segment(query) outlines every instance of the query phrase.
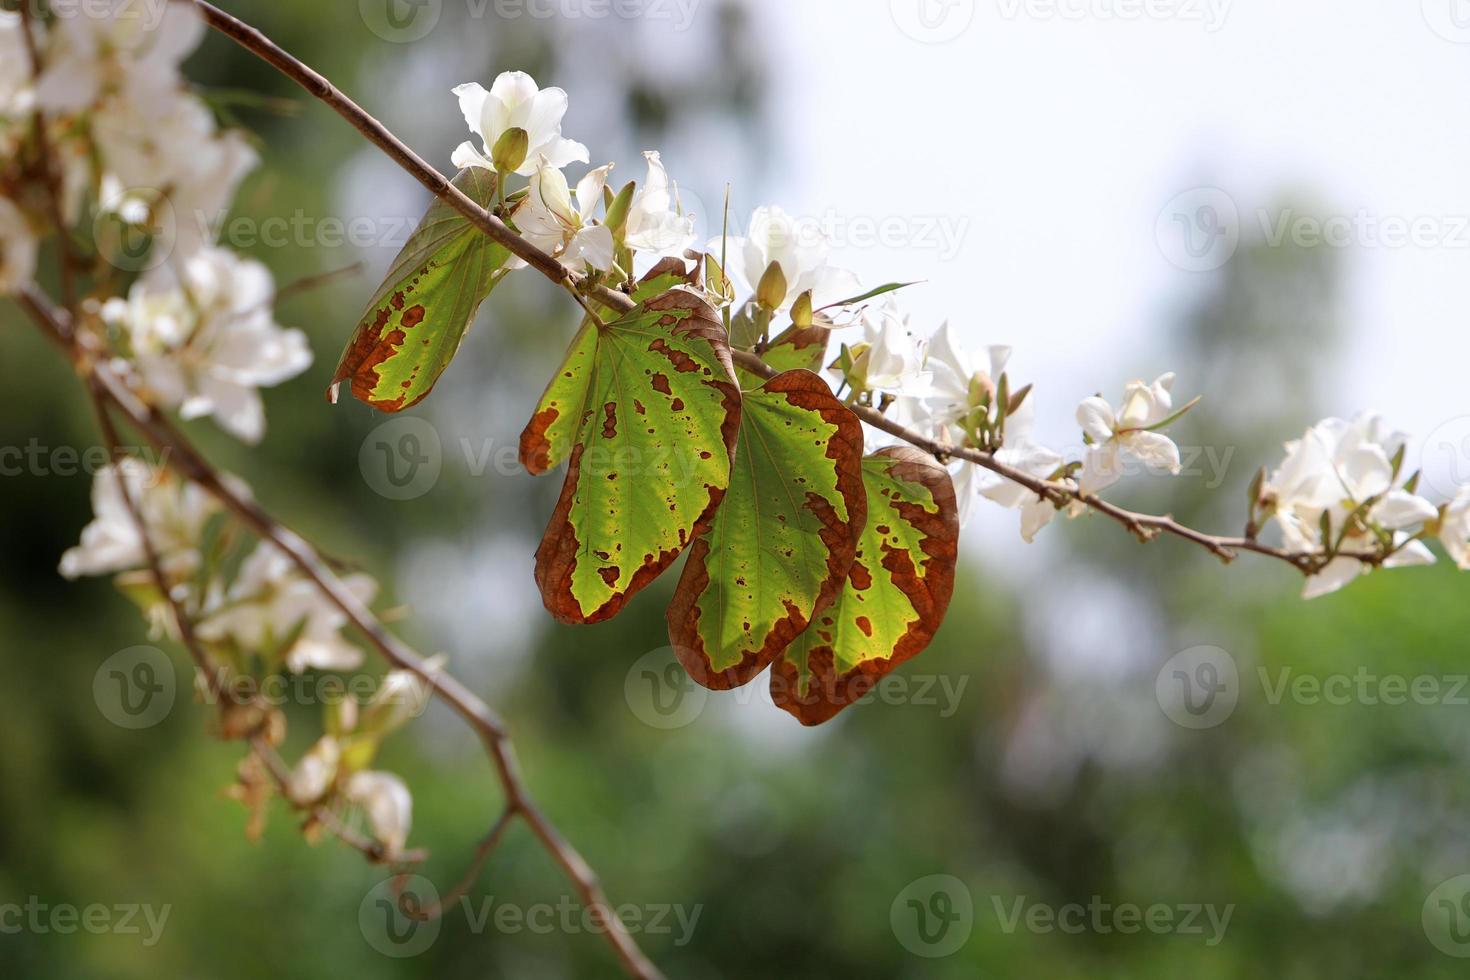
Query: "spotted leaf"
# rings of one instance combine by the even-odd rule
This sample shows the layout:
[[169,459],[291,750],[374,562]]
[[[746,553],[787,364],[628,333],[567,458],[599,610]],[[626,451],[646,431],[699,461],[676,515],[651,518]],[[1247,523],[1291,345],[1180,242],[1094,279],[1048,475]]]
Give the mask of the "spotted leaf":
[[923,453],[908,447],[893,447],[865,458],[862,469],[868,502],[868,519],[842,590],[834,604],[818,616],[773,665],[770,689],[775,702],[807,725],[820,724],[867,693],[884,675],[928,646],[945,615],[952,592],[957,551],[958,525],[955,494],[947,471]]
[[825,363],[825,356],[831,331],[830,327],[818,323],[804,328],[791,327],[772,340],[771,344],[761,352],[762,359],[773,368],[779,371],[802,369],[819,372]]
[[664,570],[705,527],[727,490],[742,404],[721,326],[711,306],[688,289],[673,289],[607,324],[584,324],[521,437],[521,463],[532,473],[542,473],[565,458],[569,466],[561,494],[536,556],[536,578],[549,612],[565,623],[597,622],[615,615],[633,595]]
[[696,681],[716,690],[746,684],[768,665],[836,597],[853,558],[868,506],[862,478],[862,429],[856,417],[817,375],[798,369],[784,373],[742,396],[742,418],[730,487],[708,530],[695,540],[667,615],[671,640],[682,663]]
[[[436,199],[393,263],[386,278],[370,302],[336,370],[329,395],[334,401],[339,383],[348,381],[353,396],[380,410],[395,413],[416,404],[428,394],[453,357],[482,302],[505,273],[509,253],[445,203]],[[456,177],[453,184],[482,206],[490,206],[495,195],[495,175],[479,168],[469,168]]]

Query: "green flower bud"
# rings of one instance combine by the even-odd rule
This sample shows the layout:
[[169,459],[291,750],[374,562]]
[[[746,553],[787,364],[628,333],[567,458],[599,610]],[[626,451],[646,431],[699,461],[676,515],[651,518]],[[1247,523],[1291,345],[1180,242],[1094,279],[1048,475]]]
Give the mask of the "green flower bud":
[[515,172],[524,164],[529,147],[528,133],[523,129],[517,127],[506,130],[497,140],[492,149],[492,160],[498,172],[503,174]]

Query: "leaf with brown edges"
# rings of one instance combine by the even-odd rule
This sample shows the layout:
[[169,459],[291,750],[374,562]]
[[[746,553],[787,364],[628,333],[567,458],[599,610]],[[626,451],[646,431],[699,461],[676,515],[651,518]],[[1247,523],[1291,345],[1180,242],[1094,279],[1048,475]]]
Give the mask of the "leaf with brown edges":
[[743,395],[742,419],[730,487],[708,530],[695,539],[667,615],[671,641],[681,662],[697,683],[722,691],[748,682],[768,666],[836,596],[852,562],[868,507],[862,477],[862,428],[856,416],[834,396],[825,381],[811,372],[796,369],[779,375]]
[[868,500],[868,520],[840,596],[776,661],[771,671],[771,692],[775,702],[807,725],[821,724],[867,693],[886,674],[927,647],[943,619],[952,594],[957,553],[958,521],[955,495],[948,472],[931,457],[911,447],[891,447],[864,459],[863,474]]
[[605,325],[585,324],[521,436],[521,463],[532,473],[542,473],[565,458],[569,467],[559,500],[536,555],[536,578],[548,610],[563,623],[599,622],[617,614],[631,597],[665,569],[704,528],[727,491],[742,405],[723,331],[715,312],[697,293],[677,287]]
[[[397,257],[363,315],[333,377],[329,398],[334,401],[339,384],[348,380],[352,396],[384,412],[399,412],[425,398],[455,355],[482,302],[505,274],[509,251],[483,234],[449,205],[436,199]],[[482,206],[490,206],[496,195],[496,176],[480,168],[469,168],[456,177],[453,184]]]

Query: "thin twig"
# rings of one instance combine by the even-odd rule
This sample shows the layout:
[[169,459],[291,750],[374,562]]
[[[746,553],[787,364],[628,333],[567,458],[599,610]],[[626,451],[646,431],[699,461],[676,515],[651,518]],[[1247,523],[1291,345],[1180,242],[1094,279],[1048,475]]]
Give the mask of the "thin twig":
[[414,917],[424,921],[441,917],[448,908],[469,892],[482,871],[485,864],[499,844],[517,813],[514,807],[508,805],[477,847],[469,868],[462,878],[429,908],[418,910]]
[[[57,228],[60,257],[59,268],[61,291],[64,305],[68,311],[75,312],[77,296],[75,281],[76,275],[76,261],[62,203],[61,177],[46,128],[44,114],[38,104],[32,111],[32,122],[40,155],[40,164],[44,179],[49,217]],[[32,3],[27,0],[20,4],[19,10],[24,43],[27,53],[33,82],[38,81],[43,71],[42,58],[34,36]]]
[[175,0],[196,6],[210,26],[269,63],[297,83],[309,93],[335,110],[435,196],[456,210],[484,233],[554,281],[575,283],[578,277],[552,256],[530,244],[496,216],[478,205],[322,75],[277,45],[256,28],[203,0]]
[[[96,385],[98,393],[183,476],[202,487],[259,536],[282,550],[305,576],[347,619],[350,625],[391,665],[410,672],[426,683],[434,695],[451,707],[479,736],[491,760],[510,812],[525,822],[571,882],[587,908],[612,908],[595,872],[539,808],[524,781],[515,752],[502,720],[492,709],[444,670],[431,668],[419,654],[387,630],[371,611],[337,578],[313,546],[258,505],[232,488],[162,413],[143,401],[105,364],[80,350],[66,312],[56,308],[44,294],[31,285],[15,298],[46,335],[66,351],[85,382]],[[663,976],[641,951],[619,916],[608,915],[605,935],[627,973],[644,980],[656,980]]]
[[307,292],[321,287],[341,278],[347,278],[360,274],[366,267],[365,261],[358,261],[346,266],[321,273],[304,276],[288,283],[276,290],[273,305],[278,305],[297,294]]
[[[173,590],[164,571],[139,501],[135,499],[122,471],[121,463],[131,457],[122,446],[110,415],[108,397],[95,380],[89,378],[88,393],[103,441],[117,467],[115,473],[123,503],[138,534],[147,569],[175,624],[175,631],[194,661],[198,675],[204,677],[211,699],[223,718],[227,708],[228,693],[221,682],[219,674],[195,631],[193,618]],[[293,807],[311,810],[312,816],[338,838],[376,862],[384,859],[384,851],[379,843],[347,828],[325,807],[298,807],[289,794],[290,773],[270,742],[259,731],[247,736],[251,749],[264,762],[284,800]],[[407,864],[418,863],[426,856],[423,851],[410,851],[398,856],[397,863]]]

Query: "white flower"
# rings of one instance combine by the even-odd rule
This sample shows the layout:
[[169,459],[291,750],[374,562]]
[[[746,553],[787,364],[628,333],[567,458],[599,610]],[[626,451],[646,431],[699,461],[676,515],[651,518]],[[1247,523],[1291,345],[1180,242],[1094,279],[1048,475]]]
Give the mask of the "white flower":
[[335,780],[341,757],[341,746],[337,739],[325,735],[317,741],[299,761],[296,767],[291,772],[287,787],[287,794],[294,803],[303,806],[314,803],[326,794]]
[[58,16],[44,71],[36,85],[36,103],[52,112],[78,112],[109,96],[121,98],[144,110],[180,86],[179,65],[198,46],[206,28],[202,17],[194,6],[169,2],[156,12],[154,7],[131,0],[100,0],[88,4],[86,11],[73,10],[70,16]]
[[[278,643],[295,638],[285,656],[286,667],[295,674],[310,668],[325,670],[353,670],[362,663],[362,652],[340,635],[348,619],[311,581],[302,576],[290,557],[274,545],[263,541],[247,558],[223,600],[199,622],[198,633],[204,639],[218,642],[230,637],[247,650],[261,652],[272,650]],[[376,594],[377,585],[370,576],[358,574],[345,577],[342,584],[365,603]]]
[[637,191],[629,207],[623,240],[629,248],[656,256],[681,256],[694,240],[694,216],[681,214],[676,204],[669,179],[658,151],[644,151],[648,172],[643,185]]
[[24,22],[18,13],[0,10],[0,149],[5,149],[11,137],[26,122],[33,103],[33,90],[29,55],[24,33]]
[[[531,178],[528,196],[512,213],[516,226],[526,240],[576,270],[586,266],[605,271],[612,267],[614,256],[614,244],[611,232],[606,226],[593,222],[592,215],[601,201],[607,175],[611,168],[611,164],[591,170],[577,185],[575,206],[565,178],[558,168],[543,165]],[[514,259],[511,267],[523,267],[524,261]]]
[[344,790],[346,798],[361,808],[366,816],[374,837],[382,844],[390,859],[402,853],[412,822],[412,796],[403,781],[393,774],[379,771],[362,771],[351,775]]
[[1439,530],[1439,539],[1451,557],[1461,570],[1470,570],[1470,485],[1461,488],[1452,501],[1446,506]]
[[96,115],[91,129],[104,164],[99,200],[102,209],[140,226],[154,216],[167,234],[170,215],[174,226],[174,254],[188,257],[213,241],[213,234],[244,176],[258,164],[258,155],[241,132],[232,130],[217,134],[213,114],[199,99],[182,92],[171,92],[143,111],[130,102]]
[[79,544],[62,554],[59,571],[66,578],[106,574],[142,568],[148,563],[143,541],[127,501],[131,499],[147,527],[149,541],[166,576],[177,581],[196,570],[200,559],[198,547],[206,521],[220,509],[214,499],[195,483],[178,481],[134,457],[98,469],[92,487],[93,520],[82,530]]
[[[431,685],[412,671],[394,670],[387,673],[378,689],[367,704],[362,714],[361,726],[363,731],[382,736],[395,731],[424,712],[432,695]],[[435,676],[448,658],[441,654],[429,659],[426,663],[429,673]]]
[[244,259],[225,249],[209,247],[183,261],[177,275],[170,264],[151,271],[134,285],[126,301],[114,298],[103,305],[103,318],[126,332],[141,381],[166,407],[178,406],[184,419],[212,416],[229,432],[247,442],[258,442],[264,431],[264,410],[257,388],[277,384],[304,371],[312,361],[304,333],[279,327],[272,316],[274,288],[270,273],[260,262]]
[[[991,345],[970,355],[957,344],[947,321],[928,343],[925,364],[931,375],[932,395],[926,401],[933,426],[954,445],[966,445],[982,423],[999,432],[1001,407],[997,401],[1000,381],[1013,350],[1009,346]],[[1000,475],[960,459],[955,477],[961,522],[968,520],[976,493],[1004,507],[1021,510],[1021,535],[1028,544],[1055,516],[1056,508],[1035,492]],[[1052,480],[1065,460],[1060,454],[1031,440],[1035,401],[1028,397],[1005,418],[1004,442],[994,455],[996,460],[1039,480]]]
[[[1436,519],[1440,513],[1429,501],[1404,489],[1404,473],[1395,474],[1395,460],[1407,444],[1406,434],[1389,429],[1381,417],[1366,413],[1349,422],[1331,417],[1310,428],[1301,439],[1286,443],[1287,457],[1262,485],[1260,502],[1279,527],[1288,550],[1314,553],[1339,544],[1339,555],[1308,581],[1304,594],[1308,599],[1338,590],[1371,567],[1351,556],[1373,556],[1381,550],[1379,533],[1391,533],[1395,551],[1383,564],[1385,568],[1433,563],[1434,556],[1421,542],[1408,540],[1407,529]],[[1323,541],[1322,526],[1325,515],[1333,540]]]
[[0,197],[0,295],[6,295],[17,291],[33,279],[36,267],[38,242],[22,211],[6,198]]
[[[774,309],[787,310],[804,291],[812,290],[814,309],[840,301],[857,293],[861,287],[853,273],[828,265],[829,241],[820,230],[798,222],[778,207],[760,207],[752,214],[747,237],[731,237],[726,245],[728,271],[741,278],[753,292],[772,263],[779,264],[787,286],[784,298]],[[718,238],[709,243],[708,251],[718,260],[721,254],[722,241]]]
[[1135,380],[1127,385],[1121,407],[1116,413],[1106,400],[1095,396],[1083,400],[1078,406],[1076,417],[1090,441],[1080,478],[1080,491],[1085,494],[1095,494],[1117,482],[1122,476],[1121,464],[1125,453],[1148,467],[1177,474],[1181,467],[1179,451],[1175,443],[1160,431],[1149,431],[1169,420],[1172,409],[1171,386],[1175,375],[1169,373],[1161,376],[1150,385]]
[[500,73],[488,92],[478,83],[461,84],[453,89],[469,129],[482,139],[482,151],[466,140],[453,152],[452,161],[457,168],[476,167],[495,170],[491,155],[496,143],[507,130],[518,128],[527,132],[528,147],[524,163],[514,172],[529,177],[542,165],[560,169],[573,162],[588,163],[588,149],[583,144],[561,137],[561,123],[568,106],[567,93],[559,88],[538,89],[536,81],[522,71]]
[[901,312],[894,298],[890,297],[880,306],[866,308],[860,316],[865,338],[861,344],[852,348],[853,364],[844,377],[855,391],[879,391],[911,398],[923,398],[930,393],[930,375],[924,368],[923,346],[910,329],[909,317]]
[[[956,444],[963,445],[983,427],[999,431],[1001,407],[997,400],[1000,381],[1012,352],[1009,346],[991,345],[972,354],[957,345],[947,320],[931,339],[925,348],[925,367],[931,376],[931,393],[925,404],[930,424]],[[1030,430],[1035,402],[1028,398],[1013,410],[1006,420],[1006,434],[1019,438]],[[1017,389],[1011,388],[1010,395],[1013,401]]]

